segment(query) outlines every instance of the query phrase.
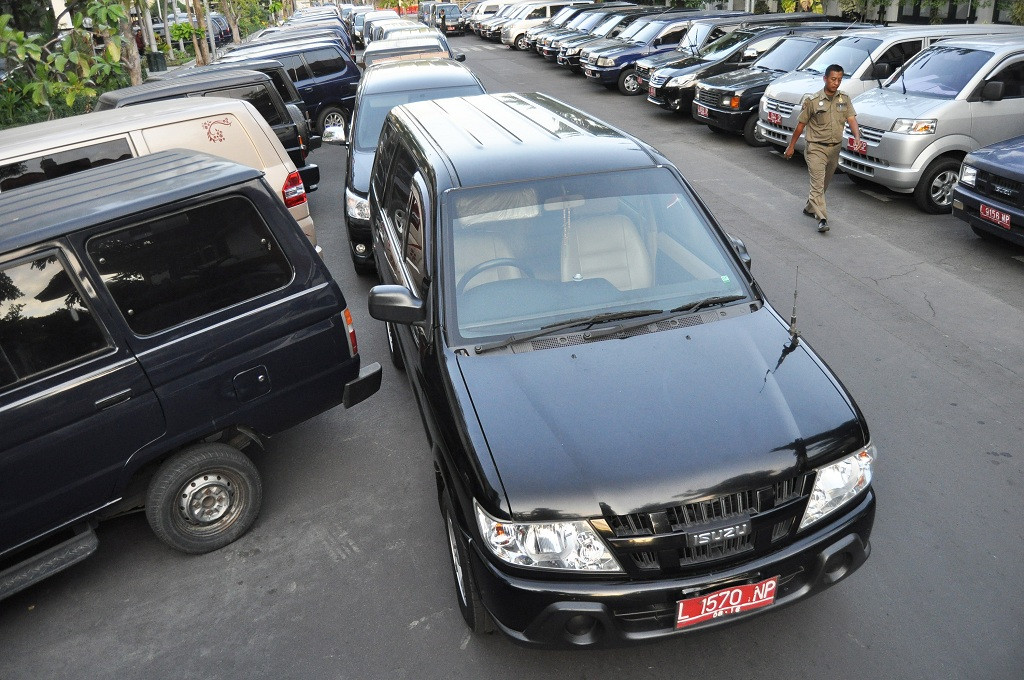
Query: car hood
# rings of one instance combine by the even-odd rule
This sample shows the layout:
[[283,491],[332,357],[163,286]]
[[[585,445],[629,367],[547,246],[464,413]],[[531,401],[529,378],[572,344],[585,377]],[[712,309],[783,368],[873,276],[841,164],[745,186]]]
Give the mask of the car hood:
[[791,342],[785,325],[764,307],[752,313],[687,328],[523,353],[458,356],[458,363],[514,518],[521,520],[595,516],[650,511],[714,495],[760,486],[770,479],[788,478],[863,444],[866,432],[851,400],[803,342],[786,355],[782,351]]
[[852,102],[856,111],[859,124],[888,131],[897,118],[923,118],[934,109],[948,104],[950,100],[902,93],[897,83],[896,87],[870,89],[857,96]]
[[987,170],[1000,177],[1005,177],[1024,182],[1024,135],[1003,141],[971,152],[964,161],[980,168]]
[[702,80],[702,84],[709,87],[736,90],[744,90],[759,86],[764,86],[778,78],[781,74],[760,69],[744,68],[710,77]]
[[349,175],[348,180],[349,186],[364,196],[368,195],[368,190],[371,171],[375,153],[371,152],[364,152],[353,149],[351,152],[351,161],[348,170]]
[[[798,105],[805,94],[810,95],[824,88],[821,74],[794,71],[781,76],[772,82],[766,93],[769,97]],[[849,94],[847,87],[851,81],[845,78],[840,86],[840,90]]]
[[654,70],[666,66],[671,63],[692,56],[688,52],[684,52],[674,48],[670,51],[645,57],[637,62],[637,66]]

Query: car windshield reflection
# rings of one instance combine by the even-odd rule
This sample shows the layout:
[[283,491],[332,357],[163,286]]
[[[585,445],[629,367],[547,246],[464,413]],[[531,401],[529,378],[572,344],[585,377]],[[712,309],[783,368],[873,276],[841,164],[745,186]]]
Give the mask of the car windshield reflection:
[[551,325],[592,314],[636,310],[671,310],[712,297],[745,299],[751,294],[734,261],[677,178],[668,169],[647,169],[543,180],[499,186],[453,190],[446,195],[446,212],[450,217],[442,233],[451,235],[445,247],[454,267],[446,267],[443,281],[455,322],[447,321],[448,332],[468,341],[534,332]]

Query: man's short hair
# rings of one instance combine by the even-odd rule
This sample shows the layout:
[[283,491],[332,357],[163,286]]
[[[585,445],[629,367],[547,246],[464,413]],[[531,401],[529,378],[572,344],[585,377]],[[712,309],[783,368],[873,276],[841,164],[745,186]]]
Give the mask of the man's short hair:
[[826,68],[825,75],[826,79],[831,73],[838,72],[845,75],[844,70],[842,66],[837,64],[831,64]]

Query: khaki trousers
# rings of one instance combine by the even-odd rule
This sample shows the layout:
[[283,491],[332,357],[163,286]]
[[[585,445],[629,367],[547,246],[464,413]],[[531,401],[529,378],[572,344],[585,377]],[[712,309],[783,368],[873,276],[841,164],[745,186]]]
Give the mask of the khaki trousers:
[[809,194],[805,210],[814,213],[817,219],[827,219],[827,212],[825,200],[825,193],[837,167],[840,153],[840,144],[827,145],[811,142],[807,142],[804,154],[809,173]]

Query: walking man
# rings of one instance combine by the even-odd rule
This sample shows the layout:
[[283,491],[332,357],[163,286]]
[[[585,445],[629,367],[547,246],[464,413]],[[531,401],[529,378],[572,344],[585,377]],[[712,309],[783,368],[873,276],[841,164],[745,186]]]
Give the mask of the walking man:
[[806,128],[806,144],[804,154],[810,177],[809,195],[803,213],[818,219],[818,232],[823,233],[829,230],[824,194],[837,167],[845,123],[849,124],[855,140],[856,147],[860,147],[860,134],[855,111],[848,95],[838,91],[844,75],[841,65],[833,64],[826,69],[824,76],[824,88],[804,100],[796,128],[784,153],[786,159],[794,155],[796,141]]

